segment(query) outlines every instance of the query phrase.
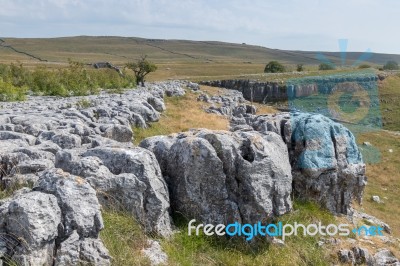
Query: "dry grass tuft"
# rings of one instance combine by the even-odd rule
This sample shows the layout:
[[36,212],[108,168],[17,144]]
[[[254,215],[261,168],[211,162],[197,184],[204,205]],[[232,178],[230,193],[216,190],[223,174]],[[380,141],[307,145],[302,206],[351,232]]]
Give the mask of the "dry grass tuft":
[[222,116],[206,113],[203,109],[207,104],[196,100],[198,94],[188,91],[185,96],[165,98],[165,101],[167,110],[161,114],[161,118],[159,122],[151,124],[149,128],[145,129],[137,128],[134,129],[135,140],[135,144],[137,144],[145,138],[157,135],[166,135],[178,132],[187,131],[192,128],[206,128],[214,130],[228,130],[229,126],[229,120]]

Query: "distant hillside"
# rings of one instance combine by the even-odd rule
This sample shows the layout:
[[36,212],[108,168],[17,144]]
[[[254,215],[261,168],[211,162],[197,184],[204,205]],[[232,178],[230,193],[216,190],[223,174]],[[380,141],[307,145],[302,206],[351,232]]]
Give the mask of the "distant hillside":
[[[288,64],[307,64],[316,65],[321,62],[316,59],[319,52],[289,51],[267,48],[259,46],[209,41],[166,40],[123,37],[96,37],[80,36],[78,37],[48,38],[1,38],[0,43],[0,62],[7,62],[17,60],[24,62],[47,62],[65,63],[69,58],[90,63],[97,61],[111,61],[118,64],[137,58],[143,54],[148,54],[151,59],[158,63],[166,63],[171,61],[184,63],[191,62],[222,62],[263,64],[271,60],[279,60]],[[370,64],[382,65],[389,60],[400,61],[400,55],[382,54],[377,53],[367,60]],[[341,65],[340,53],[322,52],[326,57],[335,63]],[[360,57],[362,53],[354,52],[349,52],[347,64],[351,64]]]

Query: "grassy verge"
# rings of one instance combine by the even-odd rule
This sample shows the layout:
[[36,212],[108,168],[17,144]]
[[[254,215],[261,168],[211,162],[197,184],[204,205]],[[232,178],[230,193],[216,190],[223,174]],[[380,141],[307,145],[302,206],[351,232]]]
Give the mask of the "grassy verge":
[[[400,238],[400,208],[399,210],[400,202],[400,174],[400,136],[390,132],[378,131],[380,132],[365,133],[358,136],[357,140],[359,144],[367,141],[371,143],[374,147],[378,149],[380,153],[379,160],[376,164],[367,164],[367,171],[368,183],[365,190],[364,199],[362,208],[367,213],[373,215],[389,224],[392,227],[393,235]],[[378,195],[384,203],[377,203],[371,200],[372,195]],[[390,148],[393,152],[388,152]],[[362,148],[366,146],[361,145]]]
[[185,131],[189,130],[191,128],[205,128],[219,130],[228,130],[229,121],[224,117],[213,114],[206,113],[202,108],[205,104],[204,102],[198,102],[196,99],[198,94],[188,91],[183,97],[166,97],[165,100],[167,110],[161,114],[160,122],[152,123],[149,128],[144,129],[140,128],[134,128],[135,144],[137,144],[145,138],[157,135],[167,135],[173,133]]
[[[139,143],[145,138],[158,135],[167,135],[173,133],[186,131],[192,128],[205,128],[213,130],[229,130],[229,120],[225,117],[219,115],[206,113],[203,108],[209,105],[209,104],[203,102],[197,101],[198,94],[190,91],[189,91],[182,97],[165,97],[166,111],[162,113],[159,121],[151,124],[148,128],[144,129],[140,128],[133,128],[135,139],[135,144]],[[200,88],[210,95],[223,95],[223,89],[204,86]],[[258,110],[258,113],[273,113],[277,111],[271,107],[260,104],[254,103]]]
[[100,233],[100,237],[109,251],[111,256],[113,257],[112,261],[112,265],[118,266],[143,265],[150,265],[150,261],[141,254],[141,250],[146,246],[146,237],[138,224],[134,219],[131,214],[109,210],[103,210],[102,213],[105,229]]
[[[241,239],[207,236],[203,235],[197,236],[189,236],[187,232],[187,221],[178,221],[174,220],[180,230],[171,240],[163,240],[162,244],[169,257],[171,265],[330,265],[335,262],[334,258],[330,257],[329,252],[324,248],[318,246],[318,239],[314,237],[294,236],[290,236],[285,242],[285,246],[268,244],[263,238],[252,244]],[[335,222],[334,216],[310,202],[295,202],[294,211],[276,219],[284,223],[293,223],[294,221],[306,224],[311,223],[317,223],[320,221],[324,224]]]
[[380,105],[384,126],[385,129],[392,130],[400,131],[400,110],[399,106],[400,100],[400,76],[396,75],[387,77],[384,81],[382,81],[379,87]]
[[98,70],[86,68],[82,63],[70,61],[69,66],[49,69],[44,66],[37,66],[32,70],[20,65],[11,64],[7,65],[0,64],[0,101],[17,101],[24,100],[26,94],[28,90],[35,95],[66,96],[79,96],[97,94],[102,89],[108,90],[112,92],[122,92],[124,88],[131,88],[135,86],[135,77],[124,71],[122,75],[111,69],[98,69]]

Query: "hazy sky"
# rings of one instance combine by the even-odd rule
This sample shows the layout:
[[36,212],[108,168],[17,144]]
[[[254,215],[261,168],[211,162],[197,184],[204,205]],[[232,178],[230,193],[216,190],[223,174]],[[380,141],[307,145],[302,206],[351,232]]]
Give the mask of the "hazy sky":
[[261,45],[281,49],[338,51],[338,39],[349,39],[348,49],[352,51],[364,51],[370,48],[373,52],[400,53],[400,1],[394,0],[256,0],[249,1],[231,0],[121,0],[115,1],[93,0],[0,0],[0,37],[47,37],[89,35],[133,36],[149,38],[207,40],[213,40]]

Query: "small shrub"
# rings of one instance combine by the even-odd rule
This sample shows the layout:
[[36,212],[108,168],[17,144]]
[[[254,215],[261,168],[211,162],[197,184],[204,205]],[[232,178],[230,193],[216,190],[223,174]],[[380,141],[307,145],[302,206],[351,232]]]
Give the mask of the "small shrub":
[[371,66],[367,64],[362,64],[357,68],[362,69],[366,69],[371,68]]
[[393,61],[389,61],[383,66],[383,70],[399,70],[399,66],[397,62]]
[[285,72],[285,68],[282,64],[277,61],[271,61],[265,66],[264,73],[280,73]]
[[17,87],[12,84],[8,82],[4,82],[2,78],[0,78],[0,101],[22,101],[26,99],[26,95],[27,91],[26,87]]
[[147,56],[145,55],[140,58],[137,62],[131,62],[127,64],[126,63],[126,68],[130,69],[134,72],[136,79],[137,84],[139,84],[139,83],[143,86],[144,86],[145,78],[146,75],[157,70],[157,66],[153,63],[147,60]]
[[303,64],[298,64],[296,70],[298,71],[296,72],[300,72],[304,71],[304,67]]
[[92,102],[86,99],[80,99],[76,104],[77,107],[80,108],[84,109],[87,108],[91,107],[92,103]]
[[[98,70],[85,68],[84,64],[70,60],[67,68],[50,69],[43,66],[38,66],[32,71],[25,68],[20,64],[16,65],[14,64],[8,65],[0,64],[0,77],[2,80],[2,99],[10,101],[23,99],[28,87],[35,95],[56,96],[60,96],[64,97],[71,96],[85,96],[99,93],[100,89],[110,90],[112,92],[122,92],[124,88],[134,88],[136,84],[136,78],[125,70],[120,73],[111,69],[102,69]],[[10,89],[9,85],[13,86],[13,89]]]
[[47,70],[44,66],[36,67],[32,74],[32,81],[30,85],[31,91],[37,95],[60,96],[68,96],[68,91],[65,85],[61,83],[62,77],[65,73],[61,70]]
[[324,70],[322,71],[329,70],[334,70],[335,68],[335,66],[333,64],[329,63],[321,63],[319,66],[319,70]]

